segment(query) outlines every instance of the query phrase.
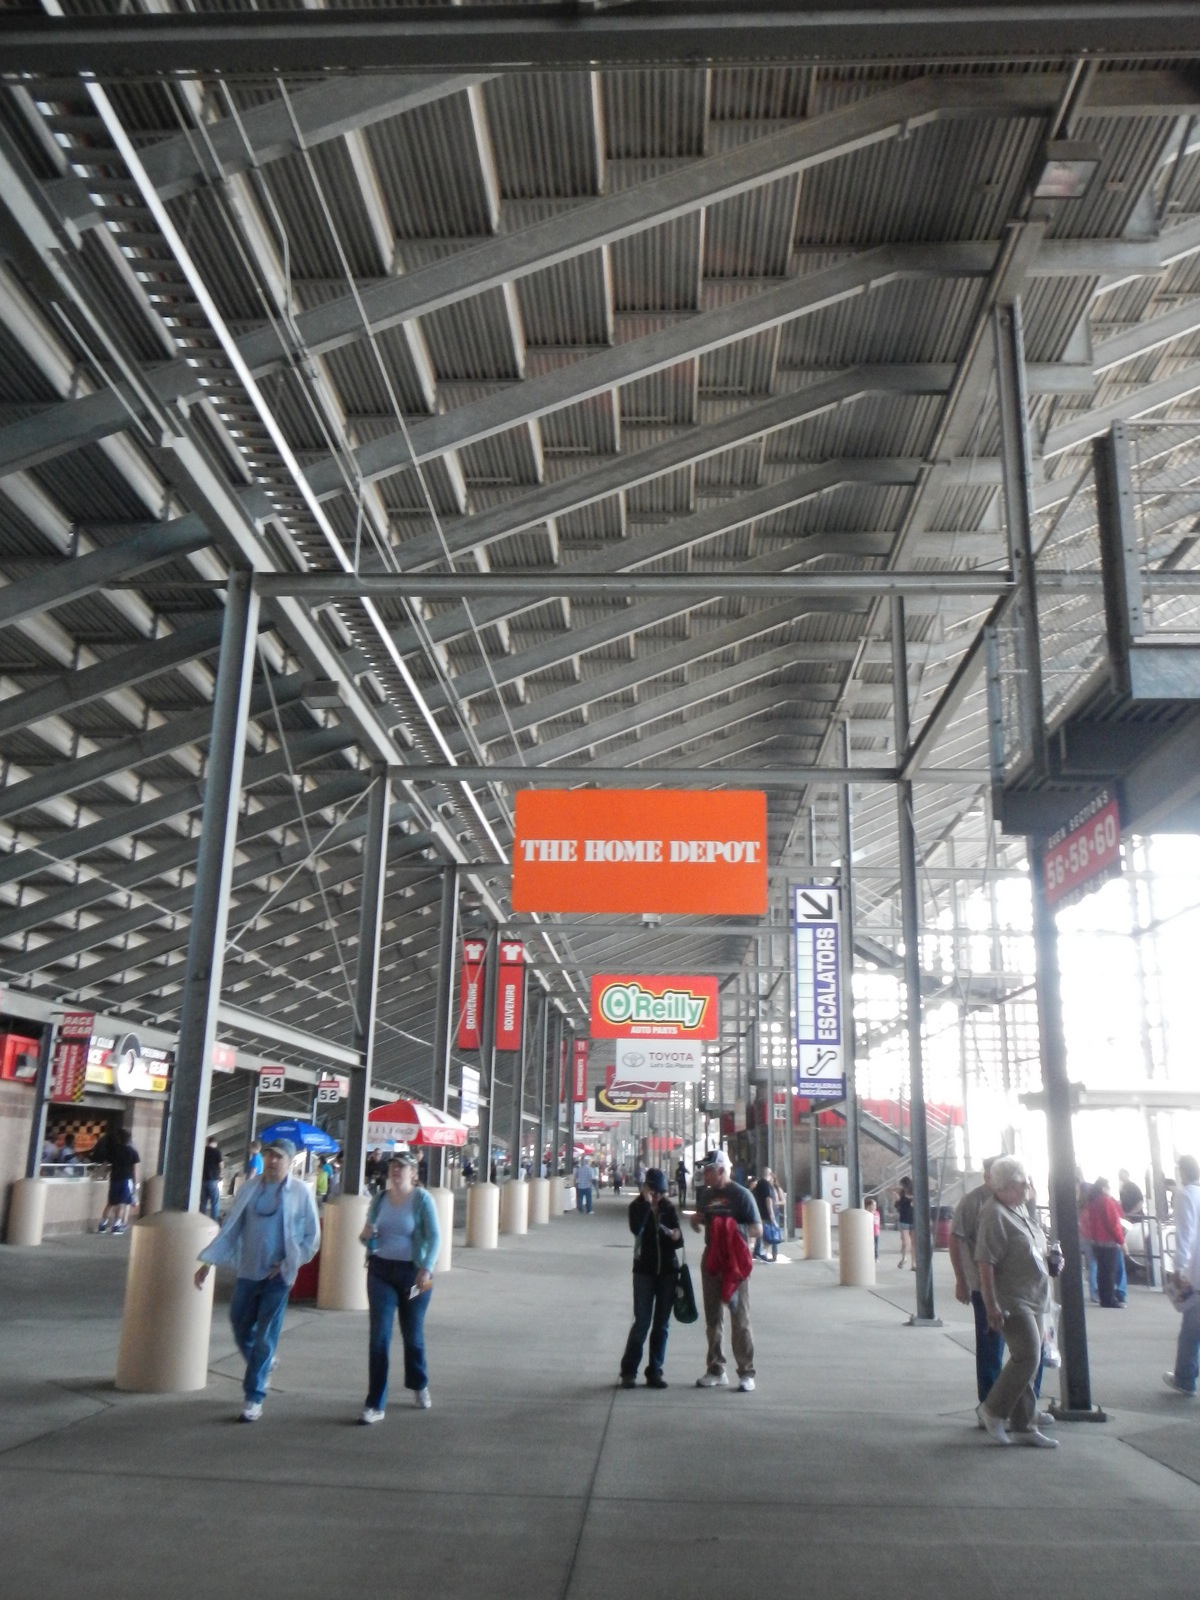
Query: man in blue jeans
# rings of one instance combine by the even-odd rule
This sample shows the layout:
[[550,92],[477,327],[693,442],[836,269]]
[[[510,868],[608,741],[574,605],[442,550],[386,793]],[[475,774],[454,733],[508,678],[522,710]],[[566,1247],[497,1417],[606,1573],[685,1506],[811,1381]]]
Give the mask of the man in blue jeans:
[[595,1175],[586,1154],[577,1165],[575,1176],[577,1211],[591,1215],[593,1208],[593,1188]]
[[320,1226],[315,1199],[308,1185],[289,1174],[296,1146],[282,1138],[263,1148],[263,1174],[242,1184],[221,1232],[200,1253],[194,1285],[201,1290],[213,1265],[232,1265],[238,1274],[230,1307],[230,1320],[238,1348],[245,1360],[244,1402],[239,1421],[255,1423],[261,1416],[290,1291],[301,1265],[315,1257],[320,1243]]
[[1182,1297],[1182,1319],[1178,1339],[1174,1371],[1162,1375],[1168,1387],[1179,1393],[1195,1396],[1200,1375],[1200,1162],[1190,1155],[1183,1155],[1178,1162],[1179,1182],[1175,1189],[1173,1211],[1176,1234],[1173,1272],[1170,1279],[1176,1296]]
[[990,1328],[982,1294],[975,1250],[981,1212],[991,1195],[990,1173],[995,1157],[986,1157],[982,1163],[983,1181],[981,1185],[965,1194],[955,1208],[950,1228],[949,1253],[955,1276],[955,1290],[957,1301],[973,1306],[976,1335],[976,1368],[978,1401],[983,1402],[999,1376],[1004,1360],[1004,1336]]

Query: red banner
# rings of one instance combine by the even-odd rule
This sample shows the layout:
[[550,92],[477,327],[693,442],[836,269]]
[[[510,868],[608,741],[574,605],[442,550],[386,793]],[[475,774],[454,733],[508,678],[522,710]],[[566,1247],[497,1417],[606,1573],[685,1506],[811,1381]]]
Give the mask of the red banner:
[[501,940],[499,947],[499,963],[496,995],[495,1046],[496,1050],[517,1051],[521,1049],[523,1036],[523,1006],[525,990],[525,955],[523,943],[517,940]]
[[463,940],[460,999],[460,1010],[456,1046],[461,1050],[476,1050],[481,1048],[481,1031],[486,943],[480,939]]
[[587,1039],[577,1038],[574,1044],[573,1067],[573,1089],[572,1098],[575,1103],[587,1103],[587,1074],[589,1054],[589,1043]]
[[85,1088],[90,1041],[95,1023],[95,1014],[86,1012],[67,1012],[62,1017],[51,1063],[49,1097],[52,1102],[65,1103],[76,1103],[81,1100]]
[[1052,907],[1070,905],[1121,872],[1120,819],[1117,800],[1105,789],[1048,840],[1043,853],[1044,884],[1047,904]]

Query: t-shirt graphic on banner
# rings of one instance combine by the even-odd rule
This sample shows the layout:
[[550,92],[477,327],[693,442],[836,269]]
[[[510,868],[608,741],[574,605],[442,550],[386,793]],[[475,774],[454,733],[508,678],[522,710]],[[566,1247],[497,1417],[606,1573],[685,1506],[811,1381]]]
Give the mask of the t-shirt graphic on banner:
[[840,889],[835,885],[796,885],[793,890],[793,920],[795,943],[795,994],[798,1059],[796,1088],[801,1097],[843,1099],[846,1092],[843,1042],[840,955],[841,907]]
[[525,988],[525,954],[523,942],[516,940],[501,940],[499,947],[499,963],[496,993],[495,1044],[496,1050],[515,1051],[521,1050],[523,1035],[523,1008]]

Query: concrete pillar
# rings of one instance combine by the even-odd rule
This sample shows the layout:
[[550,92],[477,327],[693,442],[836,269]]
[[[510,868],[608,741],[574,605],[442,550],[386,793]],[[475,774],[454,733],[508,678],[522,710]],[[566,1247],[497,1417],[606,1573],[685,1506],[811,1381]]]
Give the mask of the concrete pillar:
[[18,1179],[13,1183],[4,1242],[13,1246],[36,1246],[42,1243],[43,1237],[47,1192],[46,1181],[36,1177]]
[[365,1194],[343,1195],[327,1202],[322,1215],[322,1238],[319,1268],[317,1303],[319,1309],[353,1311],[367,1310],[365,1248],[359,1237],[365,1225],[371,1197]]
[[142,1213],[143,1218],[163,1211],[164,1185],[165,1181],[162,1174],[153,1174],[145,1180],[142,1187]]
[[465,1245],[469,1248],[496,1249],[498,1245],[500,1195],[498,1186],[490,1183],[475,1183],[468,1191]]
[[803,1202],[802,1217],[804,1256],[805,1260],[828,1260],[832,1258],[831,1235],[831,1207],[828,1201],[817,1199],[808,1199]]
[[531,1225],[549,1224],[550,1218],[550,1208],[553,1180],[545,1178],[532,1178],[527,1186],[529,1191],[528,1212],[528,1220]]
[[574,1212],[578,1210],[578,1204],[575,1183],[564,1178],[563,1182],[561,1212]]
[[131,1244],[115,1383],[117,1390],[141,1393],[185,1393],[203,1389],[207,1385],[214,1274],[210,1273],[202,1290],[194,1285],[198,1253],[216,1236],[217,1228],[209,1217],[196,1213],[171,1210],[137,1221],[130,1230]]
[[500,1187],[500,1231],[508,1235],[527,1235],[529,1220],[529,1185],[525,1181],[515,1180]]
[[840,1211],[838,1222],[840,1283],[845,1286],[872,1287],[876,1283],[873,1214],[863,1209],[851,1208]]
[[544,1180],[548,1185],[548,1220],[556,1220],[561,1216],[565,1208],[564,1203],[564,1195],[565,1181],[563,1177],[556,1175]]
[[435,1268],[436,1274],[443,1274],[451,1271],[452,1261],[454,1205],[454,1191],[447,1187],[431,1187],[428,1191],[437,1208],[440,1238],[440,1249]]

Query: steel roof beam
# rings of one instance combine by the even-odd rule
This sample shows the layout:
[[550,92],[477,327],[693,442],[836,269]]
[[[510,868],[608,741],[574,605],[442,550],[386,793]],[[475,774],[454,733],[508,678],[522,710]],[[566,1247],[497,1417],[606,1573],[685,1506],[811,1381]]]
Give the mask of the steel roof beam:
[[[204,792],[202,783],[190,783],[133,806],[121,805],[113,814],[80,828],[68,830],[0,858],[0,885],[17,881],[45,871],[52,861],[80,860],[94,850],[101,850],[201,807]],[[355,733],[340,726],[328,729],[289,735],[288,751],[281,749],[245,761],[242,786],[247,790],[259,783],[285,775],[312,762],[341,752],[357,743]],[[342,791],[340,798],[345,800],[365,786],[364,776],[348,770],[325,784],[336,784]]]
[[[737,768],[699,765],[694,758],[688,763],[642,767],[617,767],[597,764],[573,763],[545,769],[511,763],[479,766],[424,765],[404,769],[414,784],[466,781],[479,783],[500,782],[520,788],[535,785],[622,787],[638,788],[677,785],[681,776],[693,779],[698,787],[736,787],[800,789],[815,782],[833,785],[891,786],[898,780],[894,767],[758,766]],[[934,784],[978,786],[991,780],[987,770],[959,770],[923,769],[916,777]]]
[[[41,772],[0,789],[0,819],[6,819],[94,783],[172,753],[184,745],[206,739],[211,731],[212,711],[208,706],[168,720],[153,730],[117,742],[65,764],[57,760]],[[276,704],[300,701],[311,680],[308,674],[298,673],[276,680],[273,691]],[[272,696],[261,684],[252,692],[251,716],[261,716],[272,709]]]
[[0,42],[8,72],[62,77],[84,72],[115,78],[210,73],[262,75],[394,68],[519,70],[534,67],[588,71],[603,66],[793,63],[1061,58],[1065,56],[1193,56],[1200,52],[1200,18],[1191,5],[1173,0],[1143,0],[1134,10],[1121,0],[1081,0],[1065,9],[1034,0],[943,0],[936,4],[863,5],[840,0],[817,9],[783,0],[747,7],[632,0],[612,10],[582,10],[572,4],[348,9],[243,13],[62,16],[10,13],[0,21]]
[[[330,141],[487,81],[489,75],[474,72],[441,78],[421,73],[334,79],[291,95],[291,115],[282,98],[239,110],[238,117],[229,116],[206,125],[203,133],[191,132],[166,137],[138,151],[157,192],[168,200],[200,187]],[[107,215],[88,195],[86,181],[63,178],[46,184],[45,193],[66,223],[81,230],[104,224]]]
[[1104,433],[1116,422],[1133,420],[1192,395],[1200,390],[1200,364],[1194,363],[1153,383],[1134,388],[1113,401],[1090,410],[1051,430],[1044,440],[1042,454],[1047,459],[1077,448]]
[[0,627],[9,626],[73,601],[102,587],[129,578],[165,562],[211,547],[214,538],[200,517],[189,515],[169,522],[141,525],[120,543],[51,565],[44,571],[0,587]]
[[[88,877],[71,887],[4,911],[0,930],[5,938],[13,937],[145,884],[175,871],[192,867],[197,857],[198,841],[194,836],[125,862],[98,867],[96,876]],[[238,846],[277,830],[299,830],[301,825],[295,796],[272,807],[243,812],[238,831]],[[336,777],[330,782],[303,795],[306,821],[341,802],[365,785]],[[359,774],[345,776],[356,780]]]
[[11,733],[49,717],[63,715],[104,696],[134,685],[211,653],[220,645],[224,612],[217,611],[192,625],[151,641],[142,641],[136,648],[83,669],[59,675],[48,683],[0,701],[0,735]]

